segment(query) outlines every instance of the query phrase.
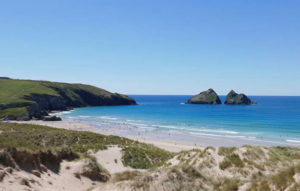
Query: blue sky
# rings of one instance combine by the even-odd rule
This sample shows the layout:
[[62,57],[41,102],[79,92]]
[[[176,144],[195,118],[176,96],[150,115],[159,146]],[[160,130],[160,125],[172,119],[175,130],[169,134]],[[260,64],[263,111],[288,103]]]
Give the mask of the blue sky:
[[251,95],[300,95],[300,1],[252,0],[221,1],[181,0],[71,0],[34,1],[30,0],[8,1],[0,1],[0,76],[9,76],[15,78],[85,83],[95,85],[116,92],[131,94],[195,94],[212,87],[220,94],[227,94],[231,89]]

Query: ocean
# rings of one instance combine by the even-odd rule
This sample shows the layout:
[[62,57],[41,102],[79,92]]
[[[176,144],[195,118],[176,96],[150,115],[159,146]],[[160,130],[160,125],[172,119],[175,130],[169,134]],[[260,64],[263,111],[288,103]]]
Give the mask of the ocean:
[[[186,95],[129,95],[137,101],[138,105],[134,106],[105,106],[95,107],[77,108],[71,111],[61,112],[59,115],[65,120],[72,120],[90,123],[100,127],[110,127],[142,129],[149,131],[176,132],[188,134],[195,136],[220,137],[225,137],[231,139],[237,139],[260,140],[281,143],[293,143],[293,145],[300,145],[300,97],[276,96],[249,96],[253,101],[259,103],[256,105],[192,105],[184,103],[192,96]],[[220,96],[223,103],[226,96]]]

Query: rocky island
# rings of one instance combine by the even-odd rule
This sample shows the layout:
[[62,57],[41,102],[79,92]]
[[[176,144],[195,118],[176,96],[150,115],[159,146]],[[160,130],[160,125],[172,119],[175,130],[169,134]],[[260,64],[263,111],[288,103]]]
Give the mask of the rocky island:
[[201,94],[196,95],[188,100],[187,104],[221,104],[221,101],[219,97],[216,92],[212,89],[211,88],[207,90],[200,93]]
[[44,119],[48,120],[51,118],[45,118],[50,111],[62,111],[77,107],[98,106],[127,105],[136,105],[135,100],[125,95],[109,92],[103,89],[88,85],[63,83],[44,81],[21,80],[17,80],[6,78],[0,78],[0,119],[19,120]]
[[248,105],[255,104],[244,94],[238,94],[233,90],[232,90],[227,94],[225,104],[236,105]]

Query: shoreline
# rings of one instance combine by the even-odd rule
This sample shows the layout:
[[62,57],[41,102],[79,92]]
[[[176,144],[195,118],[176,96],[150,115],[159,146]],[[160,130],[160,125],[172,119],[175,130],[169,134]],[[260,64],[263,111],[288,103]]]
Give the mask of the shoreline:
[[209,146],[218,147],[224,146],[225,147],[240,147],[244,145],[265,146],[299,146],[299,144],[288,143],[284,143],[268,141],[253,139],[254,140],[248,139],[231,138],[218,136],[218,137],[199,135],[196,136],[191,134],[185,133],[172,132],[156,131],[151,131],[143,129],[139,129],[131,127],[125,128],[111,127],[107,127],[96,125],[91,123],[72,120],[56,121],[46,121],[33,120],[29,121],[12,121],[10,122],[20,123],[42,125],[58,128],[69,129],[67,130],[87,131],[107,135],[111,135],[123,137],[153,145],[171,152],[179,152],[184,150],[199,149]]
[[196,149],[200,149],[204,147],[197,146],[194,146],[187,143],[180,143],[168,141],[162,141],[145,139],[145,137],[138,137],[130,135],[126,136],[124,136],[116,135],[117,131],[116,129],[106,130],[102,130],[93,125],[84,122],[72,121],[48,121],[32,120],[30,121],[9,121],[12,123],[28,124],[41,125],[57,128],[70,130],[83,131],[87,131],[100,134],[107,135],[111,135],[123,137],[141,142],[153,145],[171,152],[178,152],[186,150]]

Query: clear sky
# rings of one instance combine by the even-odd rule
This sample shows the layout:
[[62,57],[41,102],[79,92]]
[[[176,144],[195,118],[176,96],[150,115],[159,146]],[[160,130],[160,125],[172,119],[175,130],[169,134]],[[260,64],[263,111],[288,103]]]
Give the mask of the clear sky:
[[252,0],[223,1],[219,0],[71,0],[18,0],[0,1],[0,76],[8,76],[14,78],[86,83],[98,86],[114,92],[130,94],[195,94],[211,87],[215,89],[217,93],[224,95],[232,89],[251,95],[300,95],[300,1]]

